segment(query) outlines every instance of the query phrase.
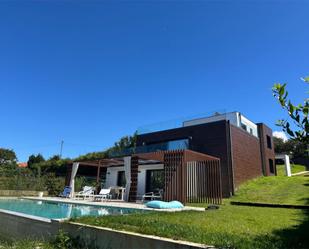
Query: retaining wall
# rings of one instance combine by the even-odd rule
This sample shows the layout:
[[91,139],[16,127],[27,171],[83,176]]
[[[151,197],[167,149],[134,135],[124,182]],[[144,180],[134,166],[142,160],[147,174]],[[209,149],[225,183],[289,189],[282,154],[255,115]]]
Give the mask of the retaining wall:
[[129,232],[113,230],[113,229],[97,227],[74,223],[61,222],[56,220],[51,220],[28,215],[2,210],[0,210],[0,236],[9,239],[26,239],[30,238],[35,239],[50,239],[57,234],[60,229],[73,237],[77,238],[94,248],[101,249],[116,249],[120,248],[133,249],[184,249],[207,248],[213,248],[213,247],[200,244],[180,241],[153,236],[145,235]]
[[31,238],[32,239],[48,239],[57,234],[59,227],[60,223],[52,221],[48,219],[40,218],[35,216],[25,215],[19,213],[3,210],[0,209],[0,233],[1,237],[6,238],[10,240],[25,239]]

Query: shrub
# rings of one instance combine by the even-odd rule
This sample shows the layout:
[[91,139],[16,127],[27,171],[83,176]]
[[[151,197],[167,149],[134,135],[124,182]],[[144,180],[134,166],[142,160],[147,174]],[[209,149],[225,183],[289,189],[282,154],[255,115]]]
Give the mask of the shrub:
[[56,177],[54,173],[48,173],[43,177],[44,181],[44,183],[45,187],[49,194],[49,195],[53,196],[57,196],[58,194],[62,192],[65,185],[65,178],[63,177]]

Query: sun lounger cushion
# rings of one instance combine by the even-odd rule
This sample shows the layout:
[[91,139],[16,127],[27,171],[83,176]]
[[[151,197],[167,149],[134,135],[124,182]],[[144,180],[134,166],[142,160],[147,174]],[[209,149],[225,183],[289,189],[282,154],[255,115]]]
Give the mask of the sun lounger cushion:
[[146,203],[146,207],[150,208],[161,209],[173,209],[182,208],[184,207],[183,204],[178,201],[165,202],[163,201],[158,201],[154,200],[156,201],[151,201]]
[[71,187],[67,186],[66,186],[61,194],[59,194],[59,197],[69,197],[71,192]]

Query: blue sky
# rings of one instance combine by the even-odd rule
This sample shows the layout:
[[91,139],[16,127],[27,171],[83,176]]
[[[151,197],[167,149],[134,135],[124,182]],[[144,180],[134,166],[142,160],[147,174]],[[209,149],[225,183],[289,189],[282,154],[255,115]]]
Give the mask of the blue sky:
[[306,87],[298,78],[309,74],[309,22],[308,13],[309,3],[305,1],[193,1],[120,1],[79,2],[75,1],[21,1],[5,2],[1,1],[0,6],[0,90],[1,98],[0,147],[14,148],[20,161],[25,161],[31,153],[41,153],[46,157],[59,153],[60,141],[64,140],[63,156],[73,157],[86,152],[101,150],[110,146],[123,135],[132,134],[139,126],[171,119],[220,110],[232,111],[238,110],[255,122],[264,122],[272,128],[278,130],[273,123],[284,115],[271,94],[271,88],[274,82],[288,82],[291,97],[298,103],[304,98]]

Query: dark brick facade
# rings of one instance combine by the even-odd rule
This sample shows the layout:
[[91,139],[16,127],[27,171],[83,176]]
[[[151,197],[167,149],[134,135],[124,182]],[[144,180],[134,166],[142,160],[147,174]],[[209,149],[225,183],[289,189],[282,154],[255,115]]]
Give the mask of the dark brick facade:
[[231,142],[232,160],[233,174],[234,184],[235,190],[242,183],[247,180],[263,175],[261,158],[260,151],[260,140],[254,136],[243,130],[235,126],[231,125]]
[[210,155],[220,158],[222,178],[222,185],[223,193],[224,197],[228,197],[233,191],[231,168],[231,159],[229,153],[228,141],[229,139],[229,126],[228,122],[224,121],[220,121],[211,123],[185,127],[174,129],[151,133],[140,135],[137,138],[137,146],[146,145],[168,141],[173,140],[188,138],[189,140],[189,149],[191,150]]
[[[138,135],[137,140],[137,146],[147,145],[181,139],[189,139],[189,149],[195,151],[220,158],[222,179],[222,189],[224,197],[228,197],[232,194],[239,184],[249,179],[262,175],[263,173],[264,161],[267,166],[270,158],[274,158],[274,150],[261,145],[260,140],[263,144],[267,143],[266,138],[259,139],[250,134],[238,127],[230,125],[229,121],[223,120],[215,122],[185,127]],[[258,127],[264,132],[261,135],[265,136],[266,134],[271,135],[271,131],[267,126],[263,125]],[[266,170],[266,175],[269,175],[269,171]]]
[[[261,153],[262,163],[263,174],[267,176],[274,175],[276,175],[275,158],[274,147],[272,134],[272,130],[264,124],[259,122],[258,127],[258,131],[260,139],[260,149]],[[272,168],[270,164],[272,160],[273,165]],[[270,169],[273,168],[273,170]]]

